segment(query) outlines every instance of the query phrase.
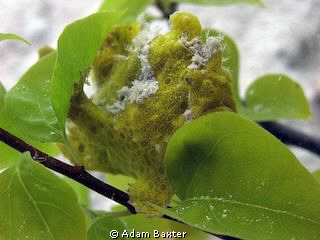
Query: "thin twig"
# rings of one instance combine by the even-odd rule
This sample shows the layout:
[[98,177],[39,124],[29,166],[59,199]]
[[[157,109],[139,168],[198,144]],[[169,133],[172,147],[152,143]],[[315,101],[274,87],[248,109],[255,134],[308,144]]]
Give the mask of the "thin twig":
[[294,145],[308,150],[316,154],[320,155],[320,138],[313,137],[309,135],[300,132],[294,129],[275,122],[258,122],[258,124],[264,128],[276,137],[285,144],[292,145]]

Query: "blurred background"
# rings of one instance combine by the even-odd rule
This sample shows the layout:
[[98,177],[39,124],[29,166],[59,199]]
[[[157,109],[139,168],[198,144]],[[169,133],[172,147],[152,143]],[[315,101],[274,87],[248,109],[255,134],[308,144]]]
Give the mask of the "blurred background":
[[[284,73],[299,83],[303,88],[312,106],[313,116],[306,121],[281,121],[284,123],[314,136],[320,136],[320,13],[320,0],[262,0],[265,6],[261,7],[246,5],[236,5],[220,7],[212,6],[179,5],[178,10],[191,12],[199,18],[202,25],[207,28],[214,28],[224,32],[234,39],[240,52],[240,88],[242,95],[250,83],[260,76],[269,73]],[[102,0],[12,0],[8,1],[0,0],[0,33],[15,33],[27,39],[33,46],[29,46],[17,41],[3,41],[0,45],[0,80],[8,91],[19,78],[37,59],[37,49],[45,44],[55,48],[58,37],[67,24],[77,19],[96,11]],[[307,168],[312,172],[320,167],[320,157],[295,147],[291,149]],[[161,16],[156,8],[151,7],[147,10],[152,14]],[[159,22],[160,26],[167,27],[166,22]],[[101,207],[97,201],[97,208]]]

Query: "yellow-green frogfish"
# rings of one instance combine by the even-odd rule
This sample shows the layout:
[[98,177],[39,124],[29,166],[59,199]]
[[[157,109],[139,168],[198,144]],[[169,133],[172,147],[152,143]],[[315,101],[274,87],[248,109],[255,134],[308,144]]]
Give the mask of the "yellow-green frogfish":
[[[136,23],[115,28],[105,39],[92,65],[92,71],[96,92],[90,99],[83,93],[83,84],[76,85],[68,116],[68,138],[80,161],[86,169],[130,176],[137,180],[134,184],[129,185],[128,192],[131,202],[137,211],[151,216],[160,215],[150,203],[163,207],[167,207],[174,192],[166,175],[166,171],[164,167],[164,159],[167,143],[171,136],[183,125],[209,112],[218,111],[231,111],[236,112],[236,105],[233,97],[230,74],[222,67],[222,52],[224,47],[221,36],[215,37],[203,34],[200,23],[196,17],[188,13],[178,12],[170,17],[170,31],[163,35],[153,31],[146,23]],[[71,154],[64,149],[64,154],[72,160]]]

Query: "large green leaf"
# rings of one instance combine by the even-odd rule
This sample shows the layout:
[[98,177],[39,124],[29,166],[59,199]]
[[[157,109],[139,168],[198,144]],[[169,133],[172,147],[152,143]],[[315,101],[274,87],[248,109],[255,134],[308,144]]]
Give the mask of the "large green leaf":
[[0,174],[0,240],[7,240],[29,239],[40,240],[63,240],[70,239],[85,240],[86,229],[84,216],[76,197],[73,191],[65,182],[41,165],[34,162],[28,154],[24,154],[21,159],[16,165],[9,168]]
[[49,87],[54,65],[56,61],[57,53],[54,52],[41,59],[26,72],[19,81],[5,96],[5,108],[6,114],[10,122],[15,128],[17,130],[24,135],[36,141],[49,142],[64,142],[64,129],[61,128],[51,102],[49,95]]
[[99,9],[99,11],[114,11],[114,12],[127,10],[121,19],[121,21],[126,22],[130,22],[135,21],[140,14],[154,1],[150,0],[139,0],[135,1],[129,0],[104,0]]
[[[15,163],[20,157],[20,152],[19,152],[5,144],[1,142],[0,143],[0,169],[6,168],[7,167]],[[5,114],[4,109],[4,97],[6,93],[6,92],[3,86],[0,81],[0,127],[19,137],[24,139],[26,142],[26,137],[19,134],[18,133],[14,128],[10,122]],[[49,143],[41,143],[33,141],[27,140],[28,143],[43,151],[52,156],[57,155],[59,151],[58,152],[58,148],[54,145]]]
[[203,35],[207,34],[210,36],[217,36],[222,35],[223,37],[222,44],[226,46],[222,54],[223,60],[223,66],[227,69],[225,70],[230,71],[232,80],[232,89],[238,105],[240,104],[239,87],[239,55],[237,47],[235,43],[232,38],[221,32],[216,30],[211,29],[207,29],[203,31]]
[[186,3],[196,4],[207,5],[222,5],[239,4],[254,4],[263,5],[261,1],[259,0],[175,0],[175,2]]
[[0,33],[0,41],[7,40],[18,40],[23,42],[29,45],[31,45],[28,41],[21,37],[15,34],[7,33]]
[[306,118],[310,116],[310,107],[301,87],[287,76],[278,74],[271,74],[260,77],[247,89],[244,105],[240,109],[240,114],[256,121],[265,121],[279,119],[289,119]]
[[227,112],[217,112],[199,118],[184,126],[175,133],[169,142],[165,158],[166,171],[173,186],[182,203],[173,209],[164,212],[192,226],[215,233],[229,235],[246,239],[320,239],[320,186],[309,172],[304,168],[287,147],[269,133],[256,124],[236,114]]
[[93,61],[106,35],[118,21],[122,14],[121,13],[99,12],[82,19],[76,21],[68,25],[60,36],[58,42],[58,58],[55,67],[52,81],[50,89],[50,96],[61,126],[64,128],[66,119],[70,104],[69,101],[73,93],[74,84],[80,81],[81,73],[85,72]]

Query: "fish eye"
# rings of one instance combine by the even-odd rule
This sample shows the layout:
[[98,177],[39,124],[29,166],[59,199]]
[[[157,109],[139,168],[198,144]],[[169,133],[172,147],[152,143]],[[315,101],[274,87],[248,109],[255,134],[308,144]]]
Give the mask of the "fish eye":
[[193,83],[192,82],[191,78],[187,76],[184,76],[184,81],[189,84]]

